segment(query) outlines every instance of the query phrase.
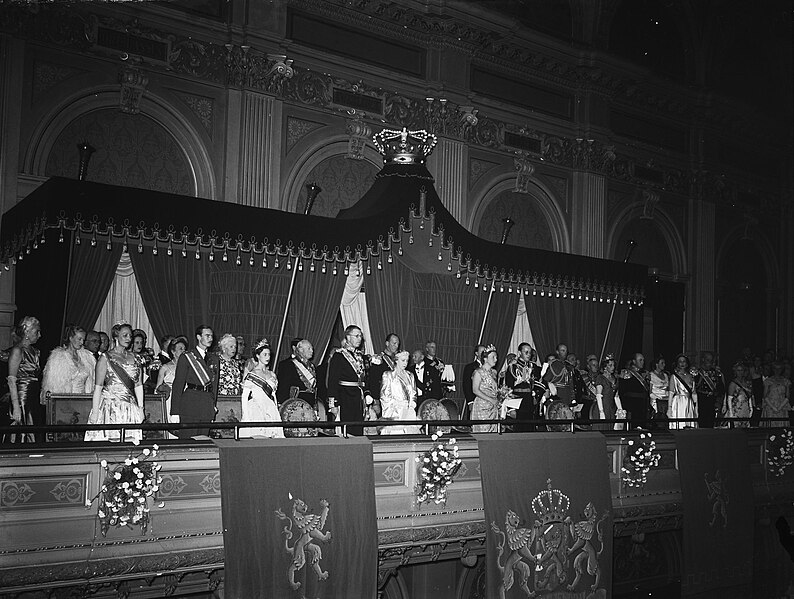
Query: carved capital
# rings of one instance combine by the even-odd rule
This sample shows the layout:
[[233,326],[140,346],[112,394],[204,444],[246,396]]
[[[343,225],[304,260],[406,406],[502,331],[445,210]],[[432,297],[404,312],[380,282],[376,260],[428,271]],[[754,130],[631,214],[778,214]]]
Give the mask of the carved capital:
[[346,125],[346,132],[349,137],[348,142],[348,151],[346,157],[350,159],[359,160],[364,159],[363,151],[369,138],[372,136],[372,130],[370,126],[362,120],[362,116],[360,112],[355,112],[353,118],[347,120]]
[[535,167],[529,160],[529,154],[520,151],[514,158],[514,165],[517,175],[515,187],[514,191],[518,193],[528,193],[528,191],[530,180],[535,171]]

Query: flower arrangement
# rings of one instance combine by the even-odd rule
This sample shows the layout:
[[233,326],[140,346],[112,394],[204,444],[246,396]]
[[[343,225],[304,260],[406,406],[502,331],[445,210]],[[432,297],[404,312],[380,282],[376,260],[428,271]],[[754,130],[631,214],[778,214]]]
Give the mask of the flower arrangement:
[[785,472],[794,462],[794,436],[792,429],[788,428],[779,433],[770,435],[767,441],[765,451],[766,455],[767,467],[770,473],[777,477],[783,476]]
[[655,441],[653,441],[650,433],[645,432],[640,434],[637,442],[631,439],[627,442],[629,446],[634,446],[633,452],[625,458],[623,467],[621,468],[623,484],[629,487],[643,487],[647,481],[647,475],[651,468],[657,466],[662,455],[657,451]]
[[431,438],[435,444],[421,455],[416,457],[415,461],[419,464],[419,481],[416,486],[416,496],[419,504],[430,501],[439,504],[446,503],[447,486],[452,483],[452,479],[460,467],[462,462],[458,454],[457,440],[453,437],[446,442],[441,442],[442,433],[434,433]]
[[[98,517],[100,521],[101,532],[104,537],[111,526],[117,527],[139,525],[143,534],[147,533],[150,517],[149,498],[156,495],[161,479],[159,472],[161,466],[155,461],[146,461],[157,456],[158,445],[153,445],[153,449],[144,448],[138,456],[134,457],[130,454],[123,463],[112,467],[104,458],[100,463],[106,474],[99,493],[92,499],[86,500],[85,505],[88,510],[99,497]],[[163,507],[165,503],[161,502],[158,507]]]

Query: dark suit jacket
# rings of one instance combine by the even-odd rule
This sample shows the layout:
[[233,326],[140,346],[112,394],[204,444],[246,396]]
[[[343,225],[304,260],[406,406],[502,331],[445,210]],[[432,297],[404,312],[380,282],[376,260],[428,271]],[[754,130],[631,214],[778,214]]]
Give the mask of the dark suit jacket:
[[473,402],[475,398],[473,390],[473,383],[472,378],[475,370],[480,367],[479,361],[475,361],[464,366],[462,377],[462,388],[465,399],[467,403]]
[[[200,385],[201,383],[190,364],[186,355],[189,353],[195,356],[201,361],[204,361],[197,348],[193,347],[180,356],[177,362],[171,398],[171,406],[170,413],[178,416],[181,412],[181,407],[182,397],[186,389],[186,384]],[[213,401],[217,400],[219,369],[220,368],[218,355],[207,352],[205,364],[210,377],[211,391]]]
[[322,397],[319,377],[315,370],[315,383],[314,390],[308,390],[306,385],[300,375],[292,358],[288,358],[279,363],[276,372],[278,379],[277,399],[280,404],[289,398],[291,387],[297,387],[299,390],[299,397],[314,406],[316,399]]
[[424,380],[420,382],[417,372],[416,365],[411,365],[410,370],[415,379],[418,391],[421,390],[421,394],[418,399],[419,401],[430,398],[435,399],[443,399],[443,390],[440,374],[433,364],[426,360],[424,361]]

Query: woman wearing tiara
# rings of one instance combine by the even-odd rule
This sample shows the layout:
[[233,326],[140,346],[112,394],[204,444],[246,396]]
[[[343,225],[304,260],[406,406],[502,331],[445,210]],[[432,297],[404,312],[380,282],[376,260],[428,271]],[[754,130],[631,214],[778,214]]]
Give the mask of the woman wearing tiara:
[[695,390],[695,380],[693,375],[690,371],[690,363],[688,357],[684,354],[679,354],[675,359],[676,368],[673,374],[669,379],[668,404],[668,417],[672,419],[690,419],[690,421],[670,422],[669,427],[672,429],[693,428],[697,426],[697,394]]
[[[607,354],[601,364],[601,372],[594,381],[595,393],[595,402],[591,405],[590,420],[613,420],[617,418],[618,411],[624,410],[618,393],[618,381],[615,375],[616,363],[614,354]],[[593,430],[612,430],[623,426],[620,424],[593,424]]]
[[[131,350],[133,334],[133,328],[127,323],[116,323],[111,330],[111,337],[114,343],[112,349],[100,356],[96,367],[92,409],[89,415],[88,424],[141,424],[144,419],[144,401],[142,367],[140,359]],[[122,440],[120,430],[88,430],[85,435],[85,441],[131,441],[137,444],[142,438],[142,431],[138,429],[126,429]]]
[[[278,385],[277,377],[268,367],[271,357],[269,345],[266,339],[262,339],[255,346],[252,353],[252,357],[256,362],[254,367],[244,378],[242,388],[242,422],[272,422],[281,421],[276,398],[276,392]],[[283,427],[242,427],[240,431],[240,437],[261,437],[284,438]]]
[[[408,364],[409,356],[409,351],[402,351],[395,354],[395,370],[386,370],[382,376],[380,399],[383,419],[394,421],[407,420],[418,420],[416,409],[416,389],[415,378],[409,374],[406,368]],[[381,434],[385,435],[396,434],[420,434],[420,425],[406,425],[404,426],[383,426]]]
[[[495,368],[498,358],[495,346],[489,345],[480,353],[480,361],[482,366],[473,372],[472,385],[475,397],[471,416],[473,420],[494,420],[499,418],[499,407],[497,376]],[[498,424],[479,424],[472,427],[473,432],[498,432]]]

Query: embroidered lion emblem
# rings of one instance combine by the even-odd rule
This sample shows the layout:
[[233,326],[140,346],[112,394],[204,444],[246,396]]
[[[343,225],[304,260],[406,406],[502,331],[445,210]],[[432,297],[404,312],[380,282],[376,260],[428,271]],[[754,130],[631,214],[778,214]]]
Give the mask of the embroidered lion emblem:
[[[519,517],[513,510],[508,510],[505,519],[505,532],[502,532],[495,522],[491,522],[491,529],[501,537],[501,542],[497,544],[498,550],[497,565],[502,576],[502,583],[499,587],[500,597],[505,597],[506,592],[511,589],[515,581],[515,572],[519,575],[520,581],[519,585],[528,598],[534,597],[536,593],[530,590],[528,582],[532,573],[532,567],[524,559],[534,565],[537,560],[532,551],[532,547],[539,538],[539,525],[537,521],[532,529],[519,527],[520,521]],[[505,550],[505,545],[507,545],[509,552],[504,564],[500,563]]]
[[[321,511],[319,515],[308,513],[308,506],[300,498],[294,498],[290,495],[292,501],[292,516],[287,516],[280,508],[274,512],[280,520],[288,521],[281,531],[285,538],[284,543],[286,552],[293,557],[287,573],[290,586],[294,590],[298,590],[302,586],[300,582],[295,581],[295,573],[299,571],[305,566],[307,559],[307,553],[312,567],[320,582],[328,579],[329,573],[321,569],[322,550],[314,541],[330,542],[331,532],[323,532],[329,511],[329,502],[323,498],[320,502]],[[292,546],[289,542],[297,533],[297,538]]]

